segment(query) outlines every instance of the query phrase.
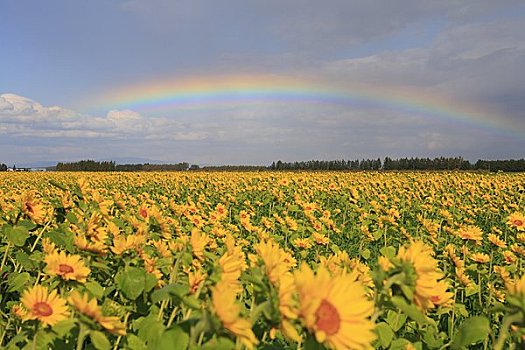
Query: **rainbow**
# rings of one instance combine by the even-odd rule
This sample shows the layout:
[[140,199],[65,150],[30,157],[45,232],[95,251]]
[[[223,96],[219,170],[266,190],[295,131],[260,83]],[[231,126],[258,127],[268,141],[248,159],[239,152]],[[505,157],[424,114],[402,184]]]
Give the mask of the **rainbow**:
[[154,113],[190,109],[206,109],[213,110],[222,106],[233,106],[243,104],[266,103],[288,103],[376,107],[390,110],[410,112],[432,120],[450,123],[462,123],[466,126],[470,126],[525,140],[525,130],[508,119],[487,113],[481,108],[456,101],[452,98],[405,87],[342,83],[336,84],[314,79],[259,74],[261,75],[218,75],[210,77],[194,77],[186,79],[158,80],[140,84],[116,88],[88,102],[91,108],[101,109],[129,109],[144,113]]

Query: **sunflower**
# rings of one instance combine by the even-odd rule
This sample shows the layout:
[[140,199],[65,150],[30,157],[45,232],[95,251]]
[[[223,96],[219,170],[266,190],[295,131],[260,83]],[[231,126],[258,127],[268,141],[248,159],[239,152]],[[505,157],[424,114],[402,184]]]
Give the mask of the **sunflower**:
[[36,224],[42,224],[46,217],[46,211],[41,201],[37,199],[35,199],[33,193],[27,192],[21,196],[22,207],[21,208],[23,213]]
[[67,319],[70,313],[66,305],[66,301],[58,295],[56,290],[53,290],[50,294],[48,289],[40,285],[37,285],[25,291],[24,291],[21,298],[21,302],[26,311],[23,315],[24,320],[38,320],[46,326],[53,326],[58,322]]
[[294,246],[301,249],[308,249],[312,247],[312,243],[310,239],[306,238],[296,238],[293,242]]
[[190,293],[194,294],[195,293],[201,288],[206,280],[206,274],[204,273],[200,270],[196,270],[195,272],[189,271],[188,274],[188,283],[190,287]]
[[525,231],[525,216],[520,213],[516,212],[510,214],[507,219],[507,225],[514,228],[518,231]]
[[435,307],[437,305],[442,305],[450,302],[454,293],[446,292],[449,286],[448,282],[443,280],[444,274],[438,269],[437,262],[432,256],[433,252],[432,248],[420,241],[416,241],[407,248],[403,247],[400,248],[397,256],[401,261],[410,263],[415,270],[416,276],[415,287],[414,302],[419,308],[424,310]]
[[47,265],[45,270],[49,275],[54,276],[58,275],[65,280],[75,280],[82,283],[86,283],[86,279],[90,272],[89,268],[85,266],[79,255],[68,255],[64,252],[53,251],[54,252],[46,256],[44,260]]
[[292,273],[289,272],[281,276],[278,287],[279,303],[279,309],[281,316],[281,323],[280,328],[282,332],[286,337],[295,341],[300,342],[301,338],[291,321],[297,318],[297,310],[295,298],[294,298],[296,290],[295,285],[295,281]]
[[81,295],[76,289],[69,295],[68,302],[72,305],[81,313],[87,316],[92,319],[98,323],[104,328],[113,334],[122,335],[126,335],[125,325],[120,321],[118,317],[114,316],[104,316],[100,307],[98,306],[96,298],[89,299],[87,294]]
[[477,263],[486,263],[490,261],[490,257],[488,254],[482,253],[473,253],[470,257],[471,259]]
[[327,270],[321,266],[316,274],[304,263],[302,268],[295,272],[295,281],[299,297],[299,316],[309,331],[313,333],[318,341],[327,344],[330,348],[341,349],[364,349],[371,348],[370,344],[375,338],[374,325],[370,318],[374,310],[374,304],[366,297],[364,288],[361,283],[356,281],[354,276],[350,274],[340,274],[332,277]]
[[514,280],[509,280],[506,284],[506,288],[509,293],[510,294],[518,296],[522,298],[525,296],[525,275],[522,276],[522,277],[513,281]]
[[478,227],[474,225],[470,225],[466,226],[461,227],[455,232],[457,236],[463,239],[464,240],[470,240],[474,241],[477,245],[481,244],[481,242],[483,238],[483,231]]
[[497,235],[493,233],[489,234],[488,235],[488,240],[493,244],[497,246],[497,247],[504,248],[506,247],[506,243]]
[[265,242],[261,242],[255,245],[255,249],[257,253],[263,260],[267,276],[272,284],[276,285],[281,277],[283,275],[294,265],[287,261],[287,253],[281,248],[280,248],[279,244],[270,239]]
[[191,232],[190,242],[192,248],[192,252],[195,257],[201,261],[205,260],[204,259],[204,253],[205,249],[209,242],[209,240],[208,236],[204,233],[203,233],[198,229],[194,228]]
[[251,328],[252,327],[250,321],[239,317],[240,311],[240,306],[235,302],[236,298],[236,293],[230,288],[229,284],[221,281],[212,289],[212,303],[214,311],[220,320],[224,328],[236,336],[248,349],[252,349],[258,342]]

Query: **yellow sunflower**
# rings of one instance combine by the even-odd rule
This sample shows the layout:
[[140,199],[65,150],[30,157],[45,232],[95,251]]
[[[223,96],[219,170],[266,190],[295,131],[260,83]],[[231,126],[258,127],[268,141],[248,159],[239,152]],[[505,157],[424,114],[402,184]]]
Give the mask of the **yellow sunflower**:
[[21,302],[26,311],[23,315],[24,320],[38,320],[46,326],[53,326],[58,322],[67,319],[70,314],[64,299],[57,295],[57,291],[53,290],[50,294],[48,289],[40,285],[37,285],[25,291],[24,291],[21,298]]
[[370,343],[375,339],[374,325],[370,318],[374,310],[374,304],[366,297],[363,285],[355,280],[355,276],[348,274],[340,274],[332,277],[327,270],[321,266],[316,274],[304,263],[302,268],[295,272],[295,281],[299,299],[299,316],[309,331],[313,333],[318,341],[324,343],[333,349],[371,349]]
[[510,294],[518,296],[522,298],[525,296],[525,276],[524,274],[521,278],[514,280],[509,280],[509,281],[505,283],[506,287],[506,288],[509,293]]
[[46,256],[44,260],[47,265],[44,271],[53,277],[57,275],[61,277],[65,280],[75,280],[82,283],[86,283],[86,279],[90,272],[89,268],[85,266],[79,255],[68,255],[64,252],[53,251],[54,252]]
[[33,194],[31,192],[27,192],[21,196],[22,208],[22,212],[30,219],[35,223],[39,224],[43,223],[46,217],[46,211],[43,204],[40,200],[34,198]]
[[507,219],[507,225],[514,228],[518,231],[525,231],[525,216],[520,213],[516,212],[510,214]]
[[209,239],[207,235],[199,230],[195,228],[191,230],[190,244],[191,242],[192,252],[195,257],[201,261],[205,260],[204,259],[204,253],[205,249],[209,242]]
[[419,308],[424,310],[433,308],[437,305],[442,305],[450,302],[454,293],[446,292],[450,285],[444,279],[444,274],[438,269],[437,260],[433,258],[433,249],[420,241],[416,241],[407,248],[403,247],[399,248],[398,257],[401,261],[412,263],[416,273],[416,282],[414,298],[414,302]]
[[255,249],[257,253],[263,260],[267,276],[272,284],[276,285],[281,277],[283,275],[294,265],[290,261],[289,263],[287,253],[281,248],[280,248],[279,244],[270,239],[265,242],[261,242],[256,244]]
[[493,244],[497,246],[497,247],[504,248],[506,247],[506,243],[497,235],[492,233],[488,235],[488,240]]
[[280,328],[283,334],[288,338],[294,341],[299,342],[301,338],[291,321],[297,318],[297,308],[296,301],[294,297],[296,292],[294,276],[289,272],[281,276],[279,283],[279,310],[281,314],[281,323]]
[[490,260],[490,256],[487,254],[477,252],[479,253],[473,253],[470,258],[477,263],[488,263]]
[[239,317],[240,311],[241,311],[240,307],[236,302],[236,293],[230,288],[229,284],[221,281],[212,289],[212,302],[214,311],[220,320],[224,328],[233,334],[249,349],[253,349],[254,345],[258,344],[258,341],[251,328],[252,326],[250,321]]
[[89,299],[88,295],[86,294],[81,295],[78,291],[74,290],[70,295],[67,301],[74,306],[79,312],[87,316],[95,321],[108,331],[113,334],[122,335],[126,335],[125,325],[120,321],[118,317],[114,316],[104,316],[101,309],[98,305],[96,298]]
[[478,227],[474,225],[466,225],[468,226],[463,226],[459,228],[456,232],[456,235],[464,240],[470,240],[474,241],[477,245],[481,244],[481,242],[483,238],[483,231]]

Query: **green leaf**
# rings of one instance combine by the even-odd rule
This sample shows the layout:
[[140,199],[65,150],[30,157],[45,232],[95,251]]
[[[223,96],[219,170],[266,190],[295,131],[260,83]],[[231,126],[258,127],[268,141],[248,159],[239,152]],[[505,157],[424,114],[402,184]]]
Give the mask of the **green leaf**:
[[60,321],[53,326],[52,329],[58,336],[60,338],[62,338],[67,335],[71,333],[71,331],[75,326],[77,321],[72,318],[71,318]]
[[388,324],[384,322],[381,322],[377,324],[375,329],[378,336],[378,340],[381,346],[385,348],[387,348],[390,344],[391,343],[394,336],[394,333],[392,329]]
[[464,321],[460,326],[456,334],[453,339],[451,347],[453,349],[461,349],[466,347],[480,342],[487,338],[490,332],[490,325],[489,321],[486,317],[482,316],[474,316]]
[[25,227],[28,231],[31,231],[35,229],[38,225],[33,222],[30,220],[22,220],[17,223],[18,227],[19,226]]
[[98,282],[94,281],[90,281],[84,284],[84,285],[88,291],[98,299],[101,299],[104,295],[104,289]]
[[65,191],[66,190],[68,189],[63,185],[59,183],[54,180],[49,180],[49,183],[53,186]]
[[147,346],[146,346],[145,342],[135,335],[130,333],[126,336],[127,348],[131,350],[147,350]]
[[171,296],[175,296],[181,299],[190,292],[188,286],[175,283],[172,283],[164,287],[156,290],[151,294],[151,299],[153,303],[157,303],[157,302],[171,298]]
[[15,258],[18,263],[26,270],[31,270],[35,267],[29,256],[29,255],[22,251],[18,251],[15,255]]
[[106,350],[111,348],[111,345],[105,334],[99,331],[92,331],[94,330],[90,331],[90,335],[91,341],[95,348],[99,350]]
[[215,338],[206,343],[202,348],[204,350],[231,350],[235,348],[235,343],[231,340],[228,338],[222,337],[218,337],[220,338]]
[[151,315],[147,317],[137,320],[134,326],[138,331],[139,338],[143,340],[148,346],[149,349],[156,344],[161,338],[165,328],[163,324],[157,319],[156,315]]
[[66,216],[67,221],[73,224],[78,224],[78,219],[76,215],[72,212],[69,212]]
[[39,349],[46,350],[49,348],[49,344],[54,340],[54,337],[52,333],[43,330],[39,330],[34,336],[36,337],[36,349]]
[[30,279],[30,277],[29,273],[25,272],[21,273],[14,273],[9,275],[8,280],[8,286],[9,284],[8,292],[16,291],[20,292],[20,291],[24,290]]
[[340,250],[339,246],[335,245],[337,244],[332,244],[330,247],[330,248],[334,254],[336,254],[340,252]]
[[467,317],[469,316],[469,313],[464,304],[459,303],[455,303],[454,306],[454,312],[466,318]]
[[433,322],[429,319],[414,305],[408,304],[404,298],[399,296],[394,296],[391,300],[394,305],[402,311],[409,317],[413,320],[417,322],[421,326]]
[[20,247],[24,246],[26,241],[29,236],[29,232],[27,228],[23,226],[18,226],[14,227],[7,225],[5,226],[4,227],[4,232],[6,235],[7,240],[12,243],[16,246]]
[[443,340],[448,336],[444,333],[437,334],[437,329],[436,329],[432,327],[427,327],[427,328],[423,333],[423,340],[429,349],[436,349],[442,347],[444,342]]
[[465,289],[465,296],[468,297],[470,296],[478,293],[480,288],[477,284],[473,284],[471,285]]
[[414,296],[414,291],[412,287],[403,284],[400,286],[401,290],[405,296],[407,300],[413,300]]
[[363,258],[363,259],[367,260],[369,259],[371,255],[371,251],[369,249],[365,249],[361,251],[360,254]]
[[399,312],[395,312],[391,310],[390,309],[387,313],[386,321],[390,326],[393,330],[395,332],[396,332],[405,324],[407,317],[407,315]]
[[200,300],[193,296],[187,296],[182,298],[182,302],[187,306],[193,309],[197,310],[201,308],[201,305]]
[[390,350],[405,350],[407,346],[408,345],[412,344],[411,342],[406,339],[402,338],[400,338],[393,341],[392,342],[390,348]]
[[150,273],[146,273],[145,278],[144,292],[148,292],[154,288],[157,284],[157,279],[154,274]]
[[176,326],[164,332],[161,338],[157,344],[156,349],[163,349],[167,350],[176,349],[187,349],[189,344],[189,335],[183,331],[180,327]]
[[129,267],[124,270],[124,272],[119,273],[115,278],[118,287],[128,299],[135,300],[144,290],[146,283],[146,272],[144,269],[135,267]]
[[396,251],[394,247],[390,246],[386,247],[384,247],[380,249],[381,254],[390,259],[394,258],[396,254]]

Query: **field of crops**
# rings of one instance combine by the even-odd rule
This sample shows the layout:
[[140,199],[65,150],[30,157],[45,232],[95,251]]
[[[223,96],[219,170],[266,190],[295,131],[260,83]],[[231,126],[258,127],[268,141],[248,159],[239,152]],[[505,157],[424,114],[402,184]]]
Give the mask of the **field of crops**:
[[497,349],[520,348],[525,340],[525,241],[525,175],[457,173],[180,173],[0,173],[0,348],[52,349],[326,349],[460,349],[464,348]]

